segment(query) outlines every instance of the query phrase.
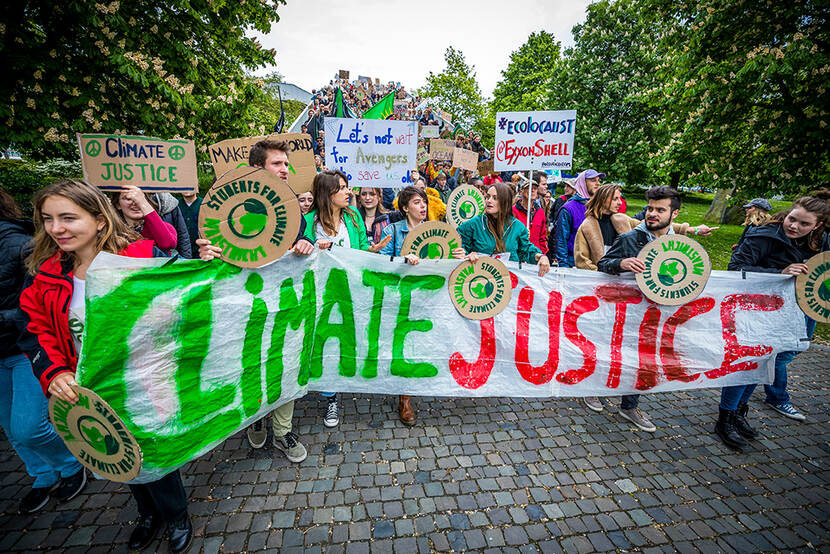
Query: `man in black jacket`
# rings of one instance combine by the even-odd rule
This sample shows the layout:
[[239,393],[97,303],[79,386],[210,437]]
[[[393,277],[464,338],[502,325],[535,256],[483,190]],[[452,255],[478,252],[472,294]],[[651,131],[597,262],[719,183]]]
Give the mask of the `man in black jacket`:
[[[681,202],[678,192],[670,187],[662,186],[649,189],[646,193],[647,204],[645,220],[631,231],[618,236],[606,254],[597,263],[598,270],[615,276],[625,271],[640,273],[645,270],[645,264],[637,256],[644,246],[653,240],[667,234],[673,233],[672,224],[679,212]],[[623,395],[619,413],[622,417],[630,421],[643,431],[652,432],[656,431],[656,427],[638,407],[639,395]]]

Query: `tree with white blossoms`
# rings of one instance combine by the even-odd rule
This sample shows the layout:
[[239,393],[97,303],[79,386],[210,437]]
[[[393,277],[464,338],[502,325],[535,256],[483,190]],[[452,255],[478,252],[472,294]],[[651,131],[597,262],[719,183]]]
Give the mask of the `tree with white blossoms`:
[[246,78],[246,73],[273,63],[275,51],[265,50],[245,33],[254,29],[266,34],[278,19],[277,7],[285,1],[153,0],[138,2],[118,2],[22,0],[8,4],[0,16],[0,62],[6,73],[0,83],[0,94],[5,100],[0,106],[0,145],[12,144],[32,159],[77,155],[76,132],[143,134],[165,138],[193,138],[202,149],[215,141],[266,131],[256,127],[249,113],[251,103],[262,98],[263,81]]

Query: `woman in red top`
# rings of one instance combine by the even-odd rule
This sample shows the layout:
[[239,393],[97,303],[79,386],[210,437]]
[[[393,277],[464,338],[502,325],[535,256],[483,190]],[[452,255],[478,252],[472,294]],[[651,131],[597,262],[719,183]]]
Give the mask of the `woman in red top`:
[[[73,389],[85,315],[84,289],[87,270],[98,253],[103,251],[134,257],[151,257],[156,253],[163,256],[162,252],[154,248],[152,241],[142,241],[120,218],[107,197],[97,188],[83,181],[60,181],[47,186],[36,194],[34,201],[35,234],[33,252],[26,262],[29,274],[20,297],[20,305],[24,313],[25,330],[20,340],[20,347],[32,362],[34,372],[45,393],[73,403],[79,398]],[[193,530],[187,511],[187,498],[179,472],[175,471],[155,482],[129,486],[138,504],[139,517],[137,525],[129,538],[129,548],[142,549],[150,544],[163,523],[167,524],[171,551],[177,553],[186,550],[192,541]]]
[[145,238],[152,240],[158,248],[168,253],[177,247],[178,235],[174,226],[162,220],[155,207],[144,192],[137,187],[128,185],[123,187],[121,192],[111,194],[112,203],[130,228]]

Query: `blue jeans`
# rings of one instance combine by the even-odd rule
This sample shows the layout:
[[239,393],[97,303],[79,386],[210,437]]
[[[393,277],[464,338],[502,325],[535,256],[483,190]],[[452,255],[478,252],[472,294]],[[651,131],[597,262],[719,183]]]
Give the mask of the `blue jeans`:
[[639,393],[634,395],[626,395],[622,396],[621,401],[620,409],[627,410],[633,409],[638,407],[639,401]]
[[82,469],[81,464],[72,456],[48,419],[48,401],[35,377],[29,360],[23,354],[0,358],[0,425],[4,430],[12,446],[24,463],[27,471],[35,480],[32,488],[52,487],[61,478],[73,475]]

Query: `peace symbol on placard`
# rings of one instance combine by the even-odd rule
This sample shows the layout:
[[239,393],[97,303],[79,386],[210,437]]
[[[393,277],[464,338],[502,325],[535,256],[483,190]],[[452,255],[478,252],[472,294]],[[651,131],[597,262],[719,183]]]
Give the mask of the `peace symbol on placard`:
[[180,160],[184,158],[186,154],[183,146],[177,145],[172,145],[168,150],[168,154],[171,159],[176,160]]
[[92,157],[97,157],[100,153],[102,148],[100,143],[96,140],[90,140],[86,145],[85,150],[86,154]]

